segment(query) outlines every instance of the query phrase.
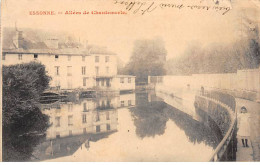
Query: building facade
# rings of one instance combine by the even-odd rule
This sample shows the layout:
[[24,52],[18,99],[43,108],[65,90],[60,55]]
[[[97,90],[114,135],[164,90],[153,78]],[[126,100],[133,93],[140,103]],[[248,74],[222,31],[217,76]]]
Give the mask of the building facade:
[[58,89],[63,89],[67,90],[76,89],[94,89],[92,88],[103,90],[135,90],[135,77],[126,75],[122,76],[117,76],[117,58],[115,54],[108,53],[104,52],[100,53],[101,52],[87,51],[78,49],[74,49],[38,50],[30,50],[16,49],[14,50],[3,50],[2,59],[3,65],[9,65],[27,63],[33,61],[38,62],[46,66],[46,70],[48,74],[52,79],[50,83],[50,87],[54,87]]

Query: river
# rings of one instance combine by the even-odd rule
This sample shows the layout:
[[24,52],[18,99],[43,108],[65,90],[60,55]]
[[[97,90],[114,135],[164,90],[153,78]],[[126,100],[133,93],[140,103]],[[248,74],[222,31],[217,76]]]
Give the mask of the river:
[[49,116],[49,122],[50,126],[43,137],[32,148],[30,159],[27,161],[208,161],[222,137],[220,134],[213,121],[200,112],[196,112],[194,108],[192,113],[187,113],[168,104],[169,98],[165,101],[163,96],[158,97],[154,92],[145,92],[141,93],[133,93],[110,97],[99,97],[94,99],[88,98],[77,99],[72,102],[58,102],[50,104],[41,104],[42,113]]

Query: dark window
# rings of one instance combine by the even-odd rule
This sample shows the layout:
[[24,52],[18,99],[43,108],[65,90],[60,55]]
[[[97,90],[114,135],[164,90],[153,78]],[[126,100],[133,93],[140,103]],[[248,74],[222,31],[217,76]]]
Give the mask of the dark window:
[[120,78],[120,83],[124,83],[124,78]]
[[67,76],[72,76],[72,66],[67,66]]
[[86,73],[86,67],[84,66],[82,66],[82,75],[85,75]]
[[6,58],[6,54],[4,52],[2,55],[2,60],[5,60]]
[[38,58],[38,54],[34,54],[34,59],[37,59]]
[[83,78],[83,86],[86,86],[86,82],[87,78]]
[[55,66],[55,75],[59,75],[59,66]]
[[128,100],[128,106],[131,106],[132,102],[131,104],[131,100]]
[[55,123],[56,128],[57,127],[60,127],[60,117],[56,117],[55,120],[56,125]]
[[86,114],[83,114],[82,117],[82,123],[86,123],[87,122],[86,118]]
[[95,56],[95,62],[99,62],[99,56]]
[[100,117],[98,112],[97,111],[96,120],[96,121],[100,121]]
[[110,120],[109,112],[107,110],[106,115],[106,120]]
[[84,108],[83,111],[87,111],[87,104],[85,102],[83,105]]
[[58,60],[59,56],[57,55],[55,55],[55,60]]
[[105,62],[109,62],[109,56],[106,56],[105,58]]
[[96,126],[96,132],[100,132],[100,126]]
[[60,138],[60,133],[58,132],[56,132],[56,138]]
[[106,125],[108,132],[110,129],[110,124],[108,124]]
[[95,67],[96,73],[96,75],[99,75],[99,67]]
[[69,116],[68,117],[68,126],[72,126],[73,124],[73,116],[71,115]]
[[21,60],[22,60],[22,54],[18,54],[18,59]]
[[124,101],[121,101],[121,107],[124,107]]

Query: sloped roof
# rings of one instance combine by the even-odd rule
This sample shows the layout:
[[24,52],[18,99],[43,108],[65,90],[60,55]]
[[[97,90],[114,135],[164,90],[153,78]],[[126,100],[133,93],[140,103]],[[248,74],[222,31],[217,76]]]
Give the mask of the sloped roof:
[[88,48],[83,48],[83,45],[77,42],[73,43],[74,42],[70,42],[66,43],[62,41],[58,43],[58,49],[52,49],[47,46],[44,41],[41,40],[40,37],[36,36],[36,34],[24,35],[25,37],[21,40],[19,42],[20,48],[16,48],[14,44],[13,39],[14,39],[16,34],[15,29],[6,28],[4,29],[3,38],[3,52],[13,53],[36,54],[44,54],[75,55],[87,55],[91,54],[108,55],[115,55],[115,53],[111,51],[110,51],[106,49],[108,48],[95,45],[90,45],[86,47]]

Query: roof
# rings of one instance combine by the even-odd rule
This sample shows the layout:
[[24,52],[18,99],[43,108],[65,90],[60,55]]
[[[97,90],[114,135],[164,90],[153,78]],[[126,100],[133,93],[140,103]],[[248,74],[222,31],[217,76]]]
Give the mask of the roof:
[[116,77],[122,78],[125,77],[135,77],[137,76],[129,75],[117,75]]
[[86,49],[78,48],[73,48],[55,49],[26,49],[21,48],[17,49],[3,49],[4,54],[5,53],[9,53],[9,54],[13,53],[30,54],[39,54],[56,55],[91,55],[95,54],[100,55],[115,55],[117,54],[107,51],[100,51],[98,50],[90,51]]
[[47,46],[46,42],[45,44],[47,34],[42,35],[40,31],[26,30],[24,32],[23,38],[19,41],[19,48],[16,48],[16,47],[14,43],[14,39],[16,35],[15,29],[13,28],[6,28],[4,29],[3,38],[3,52],[8,53],[34,54],[45,54],[66,55],[88,55],[92,54],[103,55],[115,55],[117,54],[109,50],[105,47],[94,45],[89,45],[85,47],[83,47],[83,45],[77,41],[71,41],[65,42],[61,40],[57,39],[58,41],[58,45],[57,49],[53,49]]

